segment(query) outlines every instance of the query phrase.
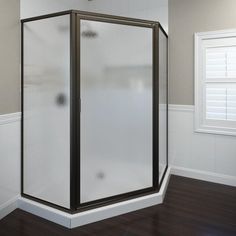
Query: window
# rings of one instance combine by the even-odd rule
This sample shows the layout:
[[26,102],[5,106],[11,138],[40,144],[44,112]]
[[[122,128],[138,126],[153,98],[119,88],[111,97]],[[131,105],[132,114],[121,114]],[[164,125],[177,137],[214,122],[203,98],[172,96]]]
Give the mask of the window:
[[219,134],[236,135],[236,30],[231,30],[229,31],[208,32],[202,33],[196,33],[195,36],[195,130],[199,132],[215,133]]

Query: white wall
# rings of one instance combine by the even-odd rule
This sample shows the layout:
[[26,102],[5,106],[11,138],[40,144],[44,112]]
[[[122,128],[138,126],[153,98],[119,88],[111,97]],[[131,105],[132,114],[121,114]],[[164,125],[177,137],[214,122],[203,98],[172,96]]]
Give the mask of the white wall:
[[69,10],[73,9],[88,10],[88,6],[87,5],[88,1],[84,0],[39,0],[41,1],[35,0],[21,0],[20,11],[20,13],[21,19],[52,13],[58,12],[61,11]]
[[191,177],[200,178],[215,182],[219,182],[236,186],[236,137],[232,136],[218,135],[194,132],[194,106],[176,105],[170,105],[169,122],[169,164],[175,168],[174,173]]
[[90,1],[88,5],[89,7],[88,9],[95,12],[108,14],[119,15],[128,17],[139,18],[143,19],[159,21],[165,29],[167,32],[168,30],[168,0],[150,0],[146,1],[142,0],[118,0],[120,1],[114,0],[93,0],[95,1]]
[[16,200],[20,193],[20,113],[11,113],[13,114],[0,115],[0,219],[11,211],[14,206],[16,207]]
[[129,17],[132,17],[159,21],[167,32],[168,30],[168,0],[150,0],[146,1],[142,0],[97,0],[90,1],[84,0],[31,0],[21,0],[21,18],[25,18],[55,12],[72,9],[90,11],[100,13],[118,15]]

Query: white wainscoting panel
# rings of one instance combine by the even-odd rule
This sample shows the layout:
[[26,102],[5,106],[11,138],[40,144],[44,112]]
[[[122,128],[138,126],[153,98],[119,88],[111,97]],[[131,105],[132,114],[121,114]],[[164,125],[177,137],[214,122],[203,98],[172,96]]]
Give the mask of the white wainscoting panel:
[[[204,133],[194,132],[194,106],[176,105],[169,105],[169,164],[172,168],[171,173],[205,180],[220,183],[236,186],[236,136],[230,136]],[[190,171],[193,175],[189,175]]]
[[20,113],[11,113],[13,114],[0,115],[0,219],[7,215],[12,211],[17,208],[17,200],[19,196],[20,192]]

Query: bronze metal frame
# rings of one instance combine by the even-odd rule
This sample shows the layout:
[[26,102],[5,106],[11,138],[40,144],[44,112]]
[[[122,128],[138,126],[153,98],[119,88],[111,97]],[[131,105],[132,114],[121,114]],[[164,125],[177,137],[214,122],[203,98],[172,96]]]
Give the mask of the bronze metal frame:
[[[21,21],[21,62],[21,106],[22,110],[21,129],[21,194],[25,197],[67,212],[74,213],[126,200],[157,192],[159,191],[162,182],[164,178],[165,172],[160,182],[159,179],[159,148],[158,144],[159,134],[159,75],[158,71],[159,65],[159,29],[168,37],[159,22],[123,17],[73,10],[29,18],[28,18]],[[138,190],[81,204],[80,197],[80,68],[80,20],[87,20],[126,25],[141,27],[146,27],[151,29],[153,33],[153,186],[149,188]],[[23,133],[24,129],[24,96],[23,92],[24,82],[24,40],[23,31],[24,23],[32,21],[65,15],[70,14],[70,55],[71,53],[70,78],[70,134],[71,138],[70,155],[70,209],[68,209],[28,195],[24,193],[23,180],[24,176],[23,155],[24,157],[23,147],[24,137]],[[167,165],[165,171],[166,172],[168,165],[168,156],[167,158]]]

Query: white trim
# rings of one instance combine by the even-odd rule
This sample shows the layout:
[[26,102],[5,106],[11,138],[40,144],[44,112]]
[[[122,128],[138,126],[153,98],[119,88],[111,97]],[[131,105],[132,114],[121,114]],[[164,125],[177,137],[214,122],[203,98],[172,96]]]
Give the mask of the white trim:
[[200,120],[199,113],[200,115],[199,104],[199,93],[198,95],[199,87],[199,77],[198,73],[199,67],[198,61],[199,55],[199,50],[200,38],[202,33],[195,33],[194,38],[194,98],[195,110],[194,108],[195,113],[194,122],[195,126],[195,130],[199,129]]
[[173,104],[169,104],[168,107],[169,111],[178,111],[193,112],[194,110],[194,105],[183,105]]
[[220,174],[212,172],[198,170],[196,169],[185,168],[177,166],[171,166],[171,174],[195,179],[202,180],[215,183],[227,185],[236,187],[236,177],[234,176]]
[[219,135],[236,136],[236,129],[223,128],[215,126],[216,127],[212,126],[208,126],[207,125],[203,126],[200,126],[195,128],[195,132],[199,133],[214,134]]
[[[236,131],[231,129],[223,128],[225,129],[221,131],[221,128],[212,126],[204,126],[204,128],[198,127],[195,126],[195,130],[194,131],[198,133],[202,133],[211,134],[220,135],[235,136],[235,133]],[[169,104],[168,107],[170,112],[194,112],[196,108],[194,105],[183,105],[173,104]],[[196,122],[196,119],[195,120]]]
[[168,168],[161,188],[159,192],[157,193],[144,196],[114,204],[90,210],[72,215],[44,205],[21,197],[18,204],[19,208],[26,211],[39,216],[46,219],[58,224],[62,225],[68,228],[73,228],[94,222],[109,218],[123,214],[133,211],[141,209],[162,203],[164,199],[168,184],[170,175],[170,168]]
[[21,119],[21,112],[15,112],[17,113],[12,113],[4,114],[0,115],[0,125],[2,125],[18,121]]
[[9,200],[2,205],[0,207],[0,220],[9,214],[13,211],[18,208],[18,203],[19,195]]
[[215,31],[199,32],[195,33],[195,36],[200,37],[198,38],[206,39],[219,38],[219,34],[221,38],[222,37],[235,37],[236,35],[236,30],[234,27],[233,29],[221,30]]

